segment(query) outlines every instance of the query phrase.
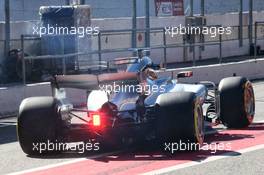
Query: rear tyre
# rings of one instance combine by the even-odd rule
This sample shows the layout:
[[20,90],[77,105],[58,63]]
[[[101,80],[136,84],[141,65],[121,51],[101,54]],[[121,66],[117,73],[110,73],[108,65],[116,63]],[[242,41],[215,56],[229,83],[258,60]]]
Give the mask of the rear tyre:
[[[17,128],[18,139],[21,147],[24,152],[29,155],[36,155],[46,153],[57,152],[53,149],[48,151],[47,143],[56,143],[59,138],[59,132],[61,128],[61,120],[57,111],[57,104],[56,100],[52,97],[32,97],[23,100],[20,106],[19,111],[18,119]],[[42,144],[43,148],[46,147],[46,150],[40,151],[40,144]]]
[[255,104],[254,91],[251,82],[246,79],[247,78],[241,77],[227,77],[229,78],[225,78],[220,82],[219,86],[220,98],[220,118],[224,125],[225,125],[229,128],[242,128],[246,127],[252,123],[253,121],[254,116],[255,112]]
[[191,144],[192,143],[196,143],[186,149],[190,151],[198,149],[197,145],[202,145],[204,138],[204,119],[202,105],[196,97],[194,93],[190,92],[182,92],[178,93],[174,92],[172,93],[168,93],[160,95],[157,100],[157,106],[159,115],[157,121],[157,134],[160,141],[165,142],[182,142]]

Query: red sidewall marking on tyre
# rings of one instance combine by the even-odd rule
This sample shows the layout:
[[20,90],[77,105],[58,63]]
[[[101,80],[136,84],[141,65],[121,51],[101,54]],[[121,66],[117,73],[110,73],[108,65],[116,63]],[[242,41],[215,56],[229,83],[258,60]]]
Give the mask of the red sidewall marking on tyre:
[[255,146],[264,144],[264,123],[253,123],[249,128],[240,130],[227,130],[207,136],[209,138],[205,138],[205,142],[212,145],[213,144],[215,145],[221,143],[225,144],[230,143],[231,147],[231,150],[218,150],[215,154],[210,152],[213,150],[205,150],[194,152],[177,152],[173,155],[156,152],[127,153],[114,156],[109,156],[98,158],[93,160],[89,159],[79,162],[55,167],[48,169],[31,172],[25,174],[31,175],[56,174],[77,174],[81,175],[92,174],[136,174],[149,172],[154,170],[158,170],[164,168],[191,162],[194,161],[201,161],[211,157],[228,153],[235,153],[240,150]]

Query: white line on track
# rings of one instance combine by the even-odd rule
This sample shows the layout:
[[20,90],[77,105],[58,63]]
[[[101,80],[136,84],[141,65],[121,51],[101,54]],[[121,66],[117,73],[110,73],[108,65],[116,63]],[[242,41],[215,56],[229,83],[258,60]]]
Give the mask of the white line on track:
[[27,173],[29,173],[37,171],[44,170],[57,167],[60,166],[66,165],[74,163],[76,163],[87,160],[92,159],[94,159],[107,156],[114,154],[117,154],[122,152],[124,151],[115,151],[113,152],[105,153],[101,154],[88,157],[84,158],[80,158],[64,162],[50,165],[48,165],[36,168],[29,169],[25,170],[12,173],[6,174],[9,175],[19,175]]
[[1,125],[0,128],[2,128],[10,126],[17,126],[14,124],[4,124],[6,125]]
[[256,121],[252,122],[257,124],[260,123],[264,123],[264,120],[259,120],[261,121]]
[[185,163],[178,165],[173,166],[166,168],[161,169],[152,171],[145,173],[141,174],[144,175],[154,175],[166,173],[174,171],[185,168],[194,166],[203,164],[214,161],[230,157],[231,156],[237,155],[239,153],[245,153],[258,150],[260,149],[264,149],[264,144],[260,145],[259,145],[243,149],[239,150],[235,152],[224,153],[224,154],[211,157],[207,158],[207,159],[200,162],[194,162]]

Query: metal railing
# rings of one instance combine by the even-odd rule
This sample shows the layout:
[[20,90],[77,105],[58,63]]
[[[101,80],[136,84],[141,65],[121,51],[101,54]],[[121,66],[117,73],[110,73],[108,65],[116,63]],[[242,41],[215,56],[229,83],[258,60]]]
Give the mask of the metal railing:
[[[222,63],[222,45],[224,41],[228,41],[239,40],[239,32],[237,38],[225,39],[223,41],[222,35],[218,35],[218,37],[215,41],[211,41],[195,42],[194,39],[192,43],[188,43],[183,39],[182,43],[174,43],[168,44],[167,39],[165,28],[152,28],[148,29],[136,29],[137,34],[140,33],[145,33],[146,30],[149,30],[151,34],[156,33],[156,34],[160,33],[162,36],[162,44],[156,45],[150,45],[150,49],[154,50],[155,49],[163,49],[163,62],[166,69],[167,63],[167,49],[174,48],[181,48],[184,50],[188,48],[192,48],[192,58],[193,66],[196,66],[196,49],[198,46],[199,52],[199,58],[201,53],[202,48],[206,46],[219,46],[219,53],[218,55],[219,63]],[[50,55],[34,56],[29,56],[25,57],[22,53],[22,58],[23,66],[22,64],[23,78],[23,83],[26,84],[25,60],[30,59],[34,60],[41,59],[66,59],[74,56],[89,55],[94,55],[94,54],[98,55],[98,63],[101,64],[103,60],[103,54],[109,53],[122,52],[127,52],[130,47],[124,48],[102,49],[102,36],[122,35],[126,34],[132,36],[133,31],[136,30],[131,29],[124,29],[122,30],[102,30],[97,36],[97,50],[93,50],[88,52],[81,52],[65,54]],[[24,41],[30,39],[40,39],[40,37],[35,35],[21,35],[21,49],[24,54]],[[255,46],[257,43],[257,27],[260,22],[256,22],[255,27]],[[239,26],[231,26],[234,28],[239,28]],[[183,59],[186,56],[183,51]],[[64,63],[63,65],[63,69],[66,69]],[[250,26],[244,26],[245,29]],[[243,37],[244,40],[248,37]],[[256,54],[255,57],[256,59]]]

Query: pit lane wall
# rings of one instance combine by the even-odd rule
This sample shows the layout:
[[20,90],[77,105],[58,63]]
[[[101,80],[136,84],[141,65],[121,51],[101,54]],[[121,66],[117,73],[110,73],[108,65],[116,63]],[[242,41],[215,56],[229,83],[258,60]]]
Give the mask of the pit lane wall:
[[[190,78],[181,79],[180,82],[184,82],[193,83],[201,81],[212,81],[218,83],[223,78],[235,75],[240,76],[245,76],[251,80],[264,78],[264,58],[256,60],[251,60],[239,62],[204,66],[174,69],[168,70],[165,72],[160,72],[159,76],[172,76],[172,72],[175,78],[177,73],[178,72],[183,71],[192,70],[194,75]],[[18,112],[19,106],[21,102],[24,98],[35,96],[51,96],[51,89],[49,83],[40,83],[38,84],[31,84],[24,86],[23,85],[11,87],[6,87],[0,88],[0,118],[10,115],[14,115]],[[76,105],[81,105],[84,103],[87,96],[86,92],[82,90],[72,89],[67,89],[67,95],[72,103]]]

